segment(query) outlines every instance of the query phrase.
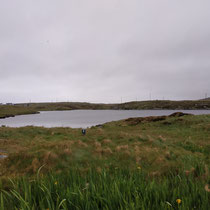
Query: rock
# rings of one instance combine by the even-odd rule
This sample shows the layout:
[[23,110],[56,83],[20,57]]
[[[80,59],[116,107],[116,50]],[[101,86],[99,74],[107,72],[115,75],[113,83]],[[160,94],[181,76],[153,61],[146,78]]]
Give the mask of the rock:
[[161,121],[166,119],[166,116],[152,116],[148,117],[144,117],[134,118],[129,118],[124,121],[126,122],[130,125],[136,125],[142,122],[152,122]]
[[103,124],[99,124],[94,127],[102,128],[105,126]]
[[192,114],[180,112],[176,112],[168,116],[171,117],[181,117],[187,115],[194,115]]

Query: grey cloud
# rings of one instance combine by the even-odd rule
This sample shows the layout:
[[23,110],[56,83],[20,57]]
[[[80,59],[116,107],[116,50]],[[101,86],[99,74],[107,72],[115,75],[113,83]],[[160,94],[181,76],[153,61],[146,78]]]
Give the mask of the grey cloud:
[[1,4],[0,13],[0,102],[14,101],[12,102],[41,101],[61,100],[99,102],[119,102],[122,96],[124,101],[139,99],[144,100],[149,99],[150,92],[153,99],[195,99],[202,98],[206,92],[210,93],[209,85],[210,71],[210,62],[209,58],[210,52],[210,15],[209,10],[210,4],[209,0],[192,0],[176,1],[162,0],[158,1],[118,0],[108,0],[104,1],[92,0],[88,1],[80,0],[39,0],[35,1],[29,0],[21,0],[13,2],[5,1]]

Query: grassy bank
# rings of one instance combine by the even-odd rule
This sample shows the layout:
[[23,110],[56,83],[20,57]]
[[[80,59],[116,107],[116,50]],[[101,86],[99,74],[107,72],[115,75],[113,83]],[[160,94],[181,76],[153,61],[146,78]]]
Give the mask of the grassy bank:
[[30,114],[35,114],[39,112],[33,108],[26,107],[22,106],[4,105],[0,105],[0,119],[2,118],[13,117],[17,115]]
[[[81,129],[61,128],[52,128],[32,127],[16,128],[0,127],[0,148],[9,157],[0,161],[1,189],[1,199],[2,209],[8,209],[14,207],[25,209],[37,209],[39,205],[41,209],[94,209],[176,209],[206,209],[210,200],[210,179],[209,175],[210,161],[210,115],[196,116],[190,116],[154,118],[137,118],[108,123],[102,126],[89,128],[86,135],[82,135]],[[181,198],[181,203],[177,204],[176,200]],[[12,178],[12,182],[7,179]]]

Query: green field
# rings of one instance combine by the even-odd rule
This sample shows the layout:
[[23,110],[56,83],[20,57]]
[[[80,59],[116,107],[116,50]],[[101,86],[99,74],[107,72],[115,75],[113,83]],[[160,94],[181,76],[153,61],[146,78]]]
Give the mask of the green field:
[[89,128],[86,135],[82,135],[81,129],[30,127],[16,128],[0,127],[0,145],[1,153],[9,157],[0,160],[0,190],[1,209],[208,209],[210,201],[210,178],[209,174],[210,164],[210,115],[195,116],[187,115],[186,116],[137,118],[108,123],[98,127]]

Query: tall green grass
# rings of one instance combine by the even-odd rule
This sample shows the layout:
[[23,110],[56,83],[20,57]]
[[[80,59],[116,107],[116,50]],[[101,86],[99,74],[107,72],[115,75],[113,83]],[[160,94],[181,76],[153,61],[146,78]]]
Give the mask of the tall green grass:
[[[209,209],[210,193],[205,191],[206,180],[197,178],[183,174],[176,175],[170,172],[166,177],[153,178],[146,176],[146,174],[140,170],[131,171],[118,169],[102,170],[100,173],[93,169],[91,169],[84,173],[78,169],[74,169],[65,173],[55,174],[51,173],[46,176],[42,177],[38,175],[33,179],[25,177],[13,180],[7,183],[1,183],[0,202],[1,200],[1,210],[16,209],[25,209],[29,210],[42,209],[113,209],[185,209]],[[181,203],[177,204],[177,199],[181,199]]]

